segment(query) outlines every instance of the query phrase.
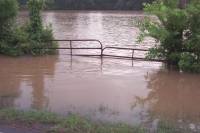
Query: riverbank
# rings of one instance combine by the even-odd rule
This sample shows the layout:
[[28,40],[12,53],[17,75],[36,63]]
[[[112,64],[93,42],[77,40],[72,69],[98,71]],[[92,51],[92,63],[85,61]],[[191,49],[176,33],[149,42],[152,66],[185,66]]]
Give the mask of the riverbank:
[[94,123],[88,120],[77,115],[70,115],[67,117],[60,116],[50,112],[36,111],[37,110],[27,111],[21,111],[13,109],[0,109],[0,132],[4,131],[9,131],[9,133],[13,133],[24,132],[28,131],[32,133],[152,133],[184,133],[186,132],[175,129],[173,126],[165,125],[164,123],[160,123],[156,132],[146,128],[140,127],[132,127],[125,124],[118,124],[98,123]]
[[14,127],[24,129],[28,129],[33,130],[33,132],[36,130],[40,132],[57,133],[63,132],[68,133],[120,133],[132,133],[134,132],[139,133],[143,133],[144,129],[137,127],[131,127],[127,125],[123,124],[111,125],[103,124],[97,123],[99,124],[95,124],[77,115],[71,115],[67,117],[63,117],[55,114],[54,113],[38,111],[26,111],[28,112],[12,109],[1,109],[0,112],[0,121],[1,125],[3,125],[8,128],[8,127],[12,128]]

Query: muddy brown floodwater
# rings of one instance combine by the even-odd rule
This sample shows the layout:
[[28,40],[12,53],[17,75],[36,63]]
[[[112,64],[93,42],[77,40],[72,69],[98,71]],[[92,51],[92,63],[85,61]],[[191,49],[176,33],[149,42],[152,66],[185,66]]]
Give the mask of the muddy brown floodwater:
[[[70,52],[66,50],[60,50],[58,55],[38,57],[24,57],[16,58],[0,56],[0,107],[13,107],[24,110],[35,109],[46,110],[58,113],[64,115],[71,113],[76,113],[95,121],[112,122],[124,122],[133,125],[142,125],[154,127],[159,120],[167,120],[175,123],[180,126],[184,126],[198,130],[200,125],[200,75],[180,73],[175,71],[170,71],[164,68],[162,63],[138,61],[131,62],[130,60],[125,60],[105,58],[102,60],[98,58],[74,57],[71,58],[66,54]],[[46,23],[51,23],[53,28],[54,34],[57,39],[83,39],[88,38],[101,40],[105,46],[142,47],[146,48],[153,45],[154,40],[149,38],[142,44],[136,44],[135,41],[139,31],[134,25],[135,20],[143,16],[141,13],[131,12],[89,12],[67,11],[51,11],[43,13],[43,17]],[[107,51],[108,53],[117,54],[128,55],[127,51]],[[27,12],[20,12],[20,20],[26,20]],[[139,56],[144,56],[144,53],[135,53]],[[86,52],[92,52],[96,53],[99,51],[83,51]],[[59,45],[68,45],[65,42]],[[85,45],[95,45],[96,44],[83,44]]]

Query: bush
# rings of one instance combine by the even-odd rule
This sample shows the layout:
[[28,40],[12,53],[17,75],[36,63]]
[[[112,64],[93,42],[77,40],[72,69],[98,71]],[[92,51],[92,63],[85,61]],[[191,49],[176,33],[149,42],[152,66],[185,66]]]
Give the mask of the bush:
[[8,37],[9,37],[11,33],[13,28],[14,28],[15,20],[16,14],[17,16],[18,5],[16,1],[17,0],[1,0],[0,3],[0,40],[1,42],[4,38],[4,40]]
[[23,55],[24,53],[25,46],[29,45],[28,44],[28,37],[26,33],[20,28],[19,27],[14,29],[12,29],[14,30],[10,32],[9,36],[4,35],[4,39],[0,41],[0,53],[8,55],[15,56]]
[[[142,41],[144,37],[148,36],[152,37],[156,39],[158,43],[152,48],[148,54],[148,58],[159,58],[166,59],[169,65],[174,65],[178,67],[184,71],[196,72],[200,72],[200,67],[198,67],[200,64],[200,0],[190,0],[189,4],[183,9],[178,8],[179,0],[156,0],[151,4],[144,4],[144,11],[149,15],[157,16],[156,18],[152,17],[145,17],[144,20],[138,23],[141,30],[141,35],[139,36],[139,40]],[[185,65],[189,63],[191,65]]]
[[1,0],[0,3],[0,53],[7,54],[17,55],[16,54],[16,53],[17,41],[15,37],[15,35],[19,35],[14,33],[17,31],[16,30],[15,26],[16,26],[15,20],[17,13],[18,9],[18,5],[16,0]]
[[16,0],[1,0],[0,3],[0,22],[1,24],[7,22],[9,20],[14,18],[15,16],[16,18],[18,7],[18,5]]
[[29,0],[28,4],[30,17],[30,20],[28,24],[21,27],[17,26],[16,23],[16,17],[18,9],[18,4],[16,0],[1,0],[0,3],[0,53],[3,54],[15,56],[24,55],[35,55],[52,54],[56,52],[56,50],[51,48],[57,48],[57,44],[54,42],[47,41],[49,40],[53,40],[54,39],[51,27],[50,26],[46,27],[45,28],[42,24],[41,11],[43,8],[44,4],[43,0]]
[[193,55],[190,53],[184,52],[186,53],[182,53],[181,58],[179,62],[180,69],[184,71],[195,72],[196,72],[200,73],[200,64],[197,60],[197,58],[196,60],[197,56],[193,54]]
[[30,21],[27,27],[27,30],[30,40],[29,39],[31,47],[30,52],[33,55],[51,54],[56,52],[56,50],[54,49],[48,49],[51,48],[55,48],[57,47],[56,43],[47,40],[54,40],[51,26],[44,27],[42,23],[41,10],[43,9],[44,5],[44,1],[42,0],[29,0],[28,3],[29,13]]
[[40,40],[42,31],[43,31],[43,28],[41,14],[41,10],[43,9],[44,5],[44,1],[42,0],[29,0],[28,3],[29,13],[30,23],[28,28],[30,35],[31,39],[33,39]]

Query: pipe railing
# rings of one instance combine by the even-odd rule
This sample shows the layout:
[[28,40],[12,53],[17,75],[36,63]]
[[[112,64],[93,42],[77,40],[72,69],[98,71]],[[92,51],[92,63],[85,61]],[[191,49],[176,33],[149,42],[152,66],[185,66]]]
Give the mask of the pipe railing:
[[[55,40],[51,40],[49,41],[64,42],[69,42],[69,46],[70,46],[69,48],[65,47],[53,48],[56,49],[70,49],[70,55],[73,56],[102,56],[103,43],[102,45],[101,41],[94,39],[71,39],[61,40],[57,39]],[[101,54],[99,55],[91,55],[77,54],[73,54],[73,49],[79,50],[78,49],[82,50],[86,49],[84,50],[91,49],[100,50]],[[99,47],[95,47],[97,48],[93,47],[73,47],[73,42],[97,42],[99,45]]]
[[137,51],[149,51],[145,49],[131,48],[117,47],[105,47],[102,49],[102,53],[105,53],[103,52],[107,49],[112,49],[121,50],[125,50],[132,51],[132,56],[131,57],[127,56],[122,56],[110,55],[102,54],[105,56],[109,56],[118,57],[126,58],[130,58],[134,59],[134,52]]
[[[153,61],[160,62],[165,62],[165,60],[159,59],[149,59],[138,57],[134,57],[135,50],[136,51],[140,51],[147,52],[150,50],[137,48],[132,48],[116,47],[111,46],[103,47],[103,46],[102,42],[98,40],[94,39],[71,39],[61,40],[57,39],[55,40],[51,40],[49,41],[64,42],[69,42],[69,46],[71,47],[67,47],[51,48],[48,49],[70,49],[70,55],[73,56],[100,56],[102,58],[104,56],[118,58],[125,58],[135,60]],[[112,55],[104,54],[105,50],[107,50],[108,49],[123,50],[132,51],[132,55],[131,57],[129,56],[124,56]],[[99,47],[73,47],[73,42],[97,42],[99,45]],[[73,54],[73,50],[78,50],[76,49],[82,50],[93,49],[100,50],[101,53],[99,54],[94,55],[90,54]]]
[[164,62],[167,60],[157,59],[150,59],[139,57],[134,57],[135,50],[136,51],[140,51],[147,52],[150,50],[138,48],[131,48],[117,47],[112,47],[108,46],[110,47],[105,47],[102,49],[102,53],[105,53],[103,52],[107,49],[111,49],[124,50],[132,51],[132,56],[131,57],[129,56],[122,56],[114,55],[102,54],[104,55],[102,56],[112,57],[119,58],[123,58],[135,60],[139,60],[150,61],[160,62]]

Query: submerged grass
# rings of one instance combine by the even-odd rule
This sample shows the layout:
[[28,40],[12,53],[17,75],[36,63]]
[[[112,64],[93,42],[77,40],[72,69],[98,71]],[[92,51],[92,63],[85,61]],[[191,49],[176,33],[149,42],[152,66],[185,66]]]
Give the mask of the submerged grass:
[[77,115],[71,115],[67,117],[62,117],[53,113],[40,111],[21,111],[13,109],[0,109],[0,121],[5,122],[15,122],[19,123],[19,122],[31,124],[37,123],[42,124],[50,124],[52,128],[47,131],[49,133],[144,133],[144,129],[136,127],[131,127],[127,125],[123,124],[112,125],[104,124],[100,124],[93,123]]
[[[54,113],[39,111],[21,111],[13,109],[0,109],[0,121],[3,122],[15,122],[19,123],[19,122],[31,124],[37,123],[46,125],[50,125],[51,128],[47,131],[45,132],[50,133],[149,133],[149,131],[148,130],[141,127],[132,127],[125,124],[111,124],[93,123],[77,115],[71,115],[67,117],[63,117],[55,114]],[[173,126],[166,125],[166,124],[162,122],[158,128],[157,132],[155,133],[185,133],[185,132],[174,130]]]

